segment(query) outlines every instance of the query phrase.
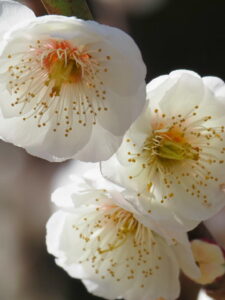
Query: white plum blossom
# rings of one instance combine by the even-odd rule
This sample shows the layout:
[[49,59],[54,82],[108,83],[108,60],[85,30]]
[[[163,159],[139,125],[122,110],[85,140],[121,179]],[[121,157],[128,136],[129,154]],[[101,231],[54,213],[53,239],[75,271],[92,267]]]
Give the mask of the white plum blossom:
[[216,279],[224,275],[225,273],[225,256],[222,250],[218,245],[210,243],[206,241],[202,240],[196,240],[198,239],[191,241],[191,246],[195,260],[198,265],[200,269],[201,275],[199,278],[193,280],[203,285],[209,284],[213,283]]
[[179,294],[179,273],[180,267],[189,276],[199,277],[199,270],[195,264],[189,243],[185,234],[183,234],[183,243],[177,241],[171,237],[164,238],[151,228],[151,217],[146,218],[142,215],[127,201],[126,197],[137,197],[124,189],[100,178],[96,171],[91,171],[89,175],[85,175],[83,179],[75,176],[73,184],[62,187],[55,191],[52,198],[54,203],[60,208],[48,221],[47,228],[47,251],[56,257],[56,263],[68,272],[71,277],[81,279],[89,291],[94,294],[108,299],[123,298],[129,300],[155,300],[162,297],[168,300],[175,300]]
[[200,221],[208,218],[220,210],[225,204],[224,184],[225,180],[224,164],[225,158],[225,85],[221,79],[214,77],[201,77],[196,73],[184,70],[172,72],[168,75],[158,77],[147,85],[147,98],[146,109],[125,135],[123,142],[117,153],[110,159],[102,164],[102,174],[115,182],[135,190],[140,195],[140,203],[145,211],[151,212],[152,205],[164,206],[168,210],[173,211],[177,218],[191,228],[194,222],[196,226]]
[[198,298],[197,300],[213,300],[213,298],[209,297],[203,289],[201,289],[199,293]]
[[[99,24],[93,21],[85,21],[72,17],[49,15],[41,17],[35,17],[31,11],[28,19],[24,21],[17,17],[17,11],[13,6],[11,1],[2,1],[0,5],[0,25],[4,23],[4,29],[7,29],[7,16],[11,11],[11,15],[8,26],[12,29],[1,34],[3,45],[0,58],[0,109],[2,113],[0,121],[0,135],[6,140],[24,148],[29,152],[37,156],[53,161],[61,161],[72,157],[78,159],[86,161],[96,161],[108,159],[118,148],[126,131],[142,110],[145,102],[145,80],[146,69],[139,50],[132,38],[120,30],[115,28]],[[17,3],[20,8],[19,13],[27,13],[29,9]],[[14,16],[16,27],[12,25]]]

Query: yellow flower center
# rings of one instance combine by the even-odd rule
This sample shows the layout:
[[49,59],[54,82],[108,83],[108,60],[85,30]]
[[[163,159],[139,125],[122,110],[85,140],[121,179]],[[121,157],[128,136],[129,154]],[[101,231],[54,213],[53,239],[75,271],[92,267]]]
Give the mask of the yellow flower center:
[[104,249],[99,248],[99,253],[102,254],[107,252],[112,251],[118,248],[124,244],[130,234],[135,234],[139,226],[143,226],[134,218],[133,214],[120,208],[116,208],[115,212],[111,214],[107,214],[106,217],[107,218],[113,222],[117,227],[117,231],[115,239],[112,243],[108,244],[108,247]]
[[[202,202],[200,203],[206,207],[211,207],[211,203],[205,190],[209,184],[214,184],[217,182],[221,184],[217,175],[214,171],[216,165],[224,164],[225,161],[223,157],[225,152],[224,141],[224,137],[225,127],[218,122],[218,126],[216,126],[216,119],[210,115],[202,115],[202,111],[198,112],[200,106],[196,106],[184,115],[179,114],[175,115],[167,115],[156,109],[152,112],[151,121],[151,128],[148,136],[142,145],[139,146],[133,142],[132,138],[127,138],[126,141],[129,151],[127,153],[127,160],[132,166],[128,174],[128,180],[139,180],[143,181],[143,188],[137,192],[139,197],[143,193],[153,193],[159,185],[162,192],[162,198],[159,200],[161,204],[176,197],[176,187],[184,188],[184,193],[190,197]],[[214,123],[213,127],[209,126]]]
[[[43,67],[47,70],[48,74],[48,80],[44,83],[48,86],[51,81],[55,82],[50,95],[51,97],[55,96],[59,96],[61,89],[64,84],[73,84],[81,81],[82,77],[82,63],[90,59],[90,55],[86,53],[77,53],[77,49],[72,47],[68,42],[64,41],[62,42],[52,41],[52,47],[48,48],[46,55],[43,51],[44,58],[43,56]],[[51,50],[49,54],[50,48]]]
[[185,159],[189,159],[197,161],[199,157],[199,151],[198,147],[192,147],[189,143],[185,141],[184,135],[175,128],[172,127],[167,130],[155,130],[152,136],[146,139],[143,150],[147,153],[146,155],[154,156],[162,161],[166,162],[166,160],[171,160],[180,161]]
[[[158,276],[164,257],[160,255],[157,234],[152,231],[137,220],[132,212],[127,211],[113,203],[106,203],[105,194],[103,199],[99,194],[100,198],[95,198],[96,204],[96,208],[91,204],[93,211],[88,214],[73,226],[75,233],[80,239],[80,244],[83,246],[81,259],[79,260],[79,264],[85,264],[90,263],[93,270],[101,279],[110,278],[116,282],[131,280],[138,280],[140,283],[140,288],[144,288],[151,277],[155,275]],[[109,193],[105,189],[103,193]]]

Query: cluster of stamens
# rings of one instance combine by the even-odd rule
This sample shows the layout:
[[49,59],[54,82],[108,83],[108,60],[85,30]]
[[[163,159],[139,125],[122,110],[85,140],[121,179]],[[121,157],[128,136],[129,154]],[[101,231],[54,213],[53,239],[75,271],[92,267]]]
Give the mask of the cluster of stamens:
[[[96,115],[102,111],[107,111],[106,103],[107,97],[104,87],[103,76],[105,72],[108,72],[107,64],[111,57],[102,54],[102,49],[92,49],[87,50],[84,46],[76,47],[72,46],[69,42],[53,40],[43,41],[38,41],[33,45],[29,45],[27,52],[13,55],[9,54],[7,58],[13,62],[8,68],[9,78],[8,88],[10,89],[14,99],[11,105],[25,121],[30,118],[37,118],[37,127],[42,127],[47,126],[50,121],[53,123],[53,131],[56,132],[59,126],[63,126],[67,137],[77,123],[86,127],[89,123],[96,124]],[[102,59],[96,58],[100,54],[102,55]]]
[[[145,171],[146,185],[145,192],[152,192],[155,187],[155,183],[154,179],[160,180],[164,192],[161,201],[162,205],[165,201],[174,198],[174,192],[173,185],[179,185],[184,186],[184,190],[192,197],[199,199],[204,206],[210,207],[208,196],[204,193],[202,188],[206,187],[211,183],[220,181],[217,177],[213,175],[211,168],[213,164],[223,164],[224,160],[220,156],[225,153],[223,145],[224,126],[213,127],[207,126],[207,122],[212,121],[212,116],[198,117],[198,111],[199,107],[195,106],[193,110],[185,116],[179,115],[168,116],[160,113],[158,109],[154,110],[152,118],[152,127],[151,132],[141,148],[137,149],[137,145],[132,143],[130,137],[126,141],[131,149],[128,153],[128,160],[133,166],[137,166],[135,173],[129,175],[130,180],[137,178]],[[188,182],[189,184],[183,183]]]
[[[97,275],[98,273],[102,280],[109,276],[117,282],[134,279],[141,275],[143,279],[140,287],[144,288],[145,284],[145,280],[154,275],[160,268],[160,262],[163,258],[159,255],[154,262],[151,256],[154,252],[154,248],[157,244],[154,234],[151,230],[143,225],[134,217],[132,213],[125,210],[115,205],[105,205],[97,198],[95,203],[102,203],[95,209],[99,216],[93,220],[93,216],[86,216],[83,220],[86,224],[86,232],[84,229],[83,224],[77,224],[73,226],[78,233],[80,238],[84,243],[83,252],[87,254],[87,258],[82,259],[78,262],[81,264],[86,263],[91,263],[94,271]],[[117,271],[119,265],[124,265],[124,275]],[[128,250],[122,248],[125,244],[130,249]],[[114,253],[118,250],[119,257]],[[90,257],[90,248],[93,255]],[[107,268],[103,267],[107,264]]]

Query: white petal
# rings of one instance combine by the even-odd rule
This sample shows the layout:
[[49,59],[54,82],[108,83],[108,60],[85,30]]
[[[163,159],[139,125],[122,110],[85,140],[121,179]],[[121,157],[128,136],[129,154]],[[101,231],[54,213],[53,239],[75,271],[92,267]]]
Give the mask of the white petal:
[[[26,147],[27,152],[31,154],[48,160],[53,162],[62,161],[71,158],[74,154],[82,149],[88,142],[91,135],[92,128],[89,123],[89,126],[83,127],[82,125],[75,127],[71,133],[65,136],[65,130],[61,127],[57,128],[57,132],[53,132],[53,127],[49,126],[48,131],[45,136],[42,143],[28,147]],[[93,161],[90,157],[88,161]]]
[[219,88],[224,86],[224,81],[221,79],[217,77],[209,76],[205,77],[203,77],[203,80],[204,84],[214,92],[216,92],[217,88],[218,90]]
[[216,95],[224,105],[225,101],[225,85],[221,86],[216,90]]
[[[205,220],[209,218],[221,210],[224,205],[225,193],[220,188],[219,184],[209,184],[209,187],[202,187],[202,188],[198,186],[199,191],[200,191],[202,196],[205,195],[207,196],[207,201],[209,201],[205,204],[201,201],[196,199],[196,197],[191,196],[187,193],[185,193],[185,189],[179,185],[174,185],[174,189],[170,189],[175,193],[176,197],[172,200],[172,204],[174,212],[182,219],[183,217],[192,219],[193,220]],[[191,187],[194,182],[192,181],[188,182],[187,180],[186,184],[186,188]],[[179,200],[182,199],[182,201]]]
[[[100,114],[98,119],[102,127],[110,131],[116,135],[120,135],[126,131],[134,120],[139,116],[143,109],[144,104],[143,99],[145,99],[145,84],[144,82],[138,86],[136,90],[132,92],[131,86],[127,87],[126,91],[129,91],[130,95],[126,96],[116,95],[117,94],[110,91],[107,93],[109,97],[106,103],[109,113],[107,114]],[[119,77],[118,75],[117,78],[121,78],[123,77],[122,73]],[[130,79],[130,83],[132,83],[134,79]],[[124,65],[126,72],[128,70]],[[111,77],[114,78],[114,76]]]
[[[50,219],[47,224],[47,248],[49,252],[58,258],[58,257],[67,265],[70,261],[70,264],[73,263],[80,254],[79,250],[81,250],[78,246],[77,248],[78,251],[75,251],[76,247],[75,242],[73,235],[75,231],[72,226],[76,224],[72,222],[77,220],[76,215],[74,216],[70,213],[59,211],[54,214]],[[69,251],[67,254],[65,250]],[[74,252],[74,258],[72,253]]]
[[199,278],[201,273],[198,266],[196,264],[191,248],[190,244],[186,236],[186,242],[182,244],[180,243],[179,243],[174,246],[173,247],[174,252],[175,252],[180,266],[182,270],[188,277],[193,278]]
[[[0,115],[0,135],[3,140],[12,142],[16,145],[20,147],[28,147],[32,144],[33,145],[42,143],[46,133],[46,128],[42,128],[41,130],[37,127],[36,122],[32,119],[26,120],[26,122],[21,119],[23,118],[12,118],[8,119],[2,118],[4,117]],[[23,133],[25,132],[26,134]]]
[[[150,100],[152,111],[156,106],[158,109],[158,104],[167,93],[170,89],[174,88],[174,87],[181,78],[181,77],[188,78],[194,77],[196,78],[200,78],[198,74],[194,72],[187,70],[177,70],[172,72],[168,75],[163,75],[156,78],[150,81],[147,85],[147,99]],[[168,112],[167,109],[166,112]]]
[[[129,300],[134,300],[138,299],[143,300],[152,299],[156,299],[160,297],[165,297],[168,299],[173,299],[177,298],[179,291],[179,284],[178,277],[179,273],[177,268],[177,264],[171,251],[165,244],[160,242],[160,240],[156,240],[158,245],[152,255],[153,255],[146,264],[146,268],[139,270],[147,273],[150,268],[152,272],[151,278],[147,279],[143,279],[141,274],[137,274],[136,280],[132,281],[127,285],[125,279],[122,286],[117,286],[113,284],[109,281],[104,282],[104,284],[100,281],[94,280],[87,282],[85,279],[84,283],[87,284],[88,289],[93,293],[104,298],[109,299],[122,298]],[[121,260],[121,264],[118,268],[118,272],[122,278],[126,279],[127,275],[129,276],[128,269],[126,273],[124,273],[125,266],[122,259],[119,259],[119,263]],[[131,261],[129,264],[131,269],[135,270],[136,262]],[[120,251],[120,257],[123,258],[124,252]],[[161,263],[158,259],[159,256],[162,260]],[[153,261],[157,264],[155,267]],[[126,251],[125,249],[122,250]]]
[[147,88],[147,95],[152,91],[157,88],[161,85],[167,80],[169,76],[167,75],[163,75],[158,77],[157,77],[149,82],[147,85],[146,90]]
[[195,72],[190,70],[184,69],[179,69],[181,70],[176,70],[171,72],[171,73],[168,75],[172,77],[176,77],[180,78],[181,76],[185,74],[188,75],[193,76],[191,77],[202,78]]
[[14,27],[12,26],[17,26],[18,24],[30,19],[34,19],[36,17],[35,16],[32,10],[25,6],[15,1],[0,0],[0,39],[2,39],[3,35],[12,28]]
[[61,237],[61,236],[63,233],[63,229],[66,218],[65,219],[66,216],[64,212],[58,211],[50,218],[46,226],[47,231],[46,240],[47,248],[48,252],[56,256],[63,256],[64,253],[59,250],[59,245]]
[[[53,203],[59,207],[64,208],[72,208],[74,207],[74,203],[72,199],[72,196],[74,193],[79,191],[79,186],[81,190],[83,185],[85,184],[83,180],[78,177],[76,177],[77,181],[76,182],[76,188],[74,185],[70,185],[66,186],[56,189],[52,195],[52,197],[51,199]],[[85,187],[87,188],[86,184]]]
[[[78,159],[84,161],[90,161],[90,157],[92,157],[91,161],[96,162],[100,161],[101,160],[103,161],[109,158],[118,148],[122,141],[122,137],[113,135],[110,131],[108,131],[101,126],[98,123],[93,127],[91,136],[88,142],[73,158]],[[104,143],[103,142],[103,141],[108,141]],[[107,117],[110,118],[111,116]]]
[[151,104],[153,106],[159,102],[168,90],[172,88],[177,81],[182,77],[188,76],[189,78],[193,77],[200,78],[200,76],[196,73],[192,71],[188,70],[177,70],[172,72],[168,75],[163,75],[156,78],[150,81],[147,85],[147,99],[152,100],[153,100]]
[[201,289],[199,295],[198,294],[198,299],[196,300],[214,300],[210,297],[209,297],[203,289]]
[[177,114],[185,115],[191,111],[192,111],[194,107],[200,103],[204,95],[204,87],[201,79],[191,75],[192,74],[181,73],[181,77],[173,77],[177,79],[176,84],[171,89],[166,92],[164,99],[160,102],[160,106],[162,111],[169,115],[179,115]]

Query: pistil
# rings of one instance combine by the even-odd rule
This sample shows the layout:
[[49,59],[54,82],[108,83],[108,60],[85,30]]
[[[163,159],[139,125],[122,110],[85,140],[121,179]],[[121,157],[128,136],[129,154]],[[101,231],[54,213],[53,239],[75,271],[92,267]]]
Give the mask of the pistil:
[[174,140],[173,139],[169,139],[167,138],[156,134],[156,138],[155,136],[153,136],[150,149],[148,148],[151,152],[154,149],[153,153],[159,158],[161,159],[170,160],[181,161],[185,159],[189,159],[197,161],[199,157],[198,150],[198,148],[196,148],[192,147],[189,143],[181,142],[176,141],[177,139],[175,135]]

